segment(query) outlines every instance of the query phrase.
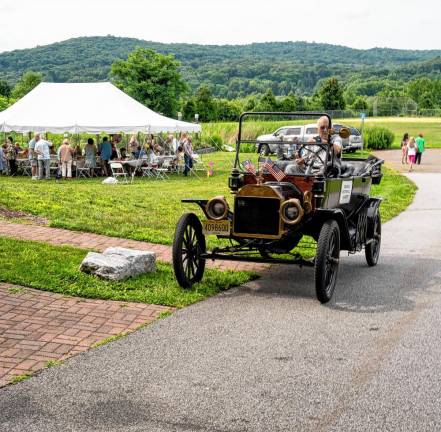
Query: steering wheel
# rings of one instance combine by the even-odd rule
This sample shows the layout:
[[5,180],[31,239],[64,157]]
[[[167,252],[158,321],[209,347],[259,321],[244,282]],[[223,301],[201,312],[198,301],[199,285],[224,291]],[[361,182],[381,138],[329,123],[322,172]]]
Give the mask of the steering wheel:
[[[324,168],[326,163],[320,154],[323,150],[327,151],[327,144],[319,143],[308,143],[301,145],[298,151],[300,158],[303,150],[307,151],[308,153],[312,155],[310,160],[308,162],[307,168],[304,174],[308,175],[311,173],[314,163],[316,160],[320,161]],[[316,146],[321,147],[318,149],[313,149],[312,146]]]

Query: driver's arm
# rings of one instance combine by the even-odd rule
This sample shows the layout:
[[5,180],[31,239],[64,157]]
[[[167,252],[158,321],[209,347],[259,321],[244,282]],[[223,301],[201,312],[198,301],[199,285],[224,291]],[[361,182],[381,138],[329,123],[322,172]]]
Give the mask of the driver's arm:
[[333,141],[333,145],[334,153],[337,155],[341,154],[342,150],[342,141],[340,137],[335,137]]

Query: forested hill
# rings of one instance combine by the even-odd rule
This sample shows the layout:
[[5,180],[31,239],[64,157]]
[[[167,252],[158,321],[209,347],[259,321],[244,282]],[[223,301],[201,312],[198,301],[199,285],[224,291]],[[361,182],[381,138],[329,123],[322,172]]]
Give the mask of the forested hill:
[[208,83],[216,96],[231,98],[256,93],[263,93],[270,87],[275,94],[283,95],[293,91],[299,93],[310,93],[320,80],[334,75],[345,81],[377,77],[382,79],[407,80],[422,75],[439,77],[441,69],[441,50],[418,51],[377,48],[366,50],[360,50],[334,45],[300,42],[281,42],[257,43],[246,45],[225,45],[165,44],[135,39],[107,36],[105,37],[81,37],[31,49],[17,50],[0,54],[0,77],[14,84],[25,70],[43,72],[45,81],[68,82],[78,82],[107,80],[110,66],[116,58],[126,58],[129,52],[139,46],[151,48],[162,53],[172,53],[182,64],[182,71],[184,78],[193,92],[201,83]]

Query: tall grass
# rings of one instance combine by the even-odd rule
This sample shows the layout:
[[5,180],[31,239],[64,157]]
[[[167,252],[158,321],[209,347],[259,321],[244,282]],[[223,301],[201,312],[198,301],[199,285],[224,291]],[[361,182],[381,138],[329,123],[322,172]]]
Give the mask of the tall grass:
[[[441,119],[433,118],[390,118],[380,117],[378,118],[367,118],[365,125],[366,127],[375,126],[381,126],[390,129],[394,135],[394,140],[392,148],[399,148],[403,135],[406,131],[412,136],[416,136],[422,131],[426,140],[427,147],[437,148],[441,148]],[[202,130],[201,139],[203,143],[210,143],[211,137],[215,136],[217,141],[223,144],[234,145],[236,141],[238,132],[238,122],[216,122],[202,124]],[[244,122],[242,136],[245,139],[255,139],[258,135],[271,133],[282,126],[287,125],[313,123],[315,119],[305,120],[288,120],[269,121],[263,121],[252,120]],[[357,118],[351,119],[340,119],[334,121],[336,122],[358,128],[361,128],[361,121]]]

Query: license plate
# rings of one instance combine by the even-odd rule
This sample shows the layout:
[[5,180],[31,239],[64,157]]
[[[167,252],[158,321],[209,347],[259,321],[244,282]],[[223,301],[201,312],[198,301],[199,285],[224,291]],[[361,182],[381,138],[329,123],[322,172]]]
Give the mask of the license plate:
[[230,221],[228,220],[222,220],[218,221],[212,220],[204,220],[203,222],[202,220],[203,234],[206,235],[230,235]]

